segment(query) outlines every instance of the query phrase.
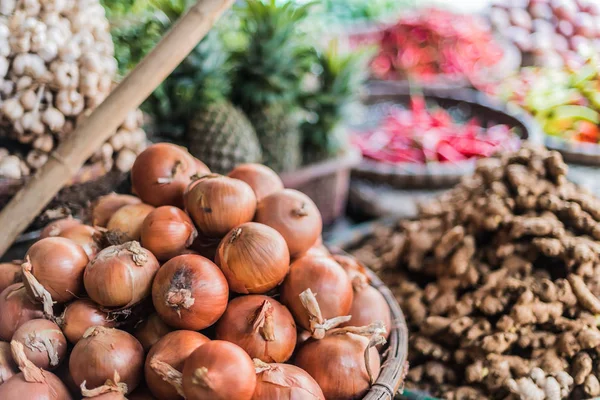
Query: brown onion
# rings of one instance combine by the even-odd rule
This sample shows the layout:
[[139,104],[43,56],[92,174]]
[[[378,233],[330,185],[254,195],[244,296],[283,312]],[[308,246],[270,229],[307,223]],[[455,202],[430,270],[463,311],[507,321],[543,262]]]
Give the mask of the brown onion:
[[73,344],[77,343],[88,329],[93,326],[101,326],[110,328],[115,326],[115,321],[110,318],[107,312],[101,310],[97,304],[87,299],[80,299],[72,302],[67,305],[62,315],[59,319],[59,324],[68,341]]
[[241,164],[234,168],[228,175],[229,177],[241,180],[247,183],[253,190],[256,196],[258,202],[259,202],[266,197],[280,190],[284,189],[283,183],[278,175],[271,169],[264,165],[251,163],[247,164]]
[[244,294],[251,293],[257,294],[265,293],[274,288],[282,282],[289,270],[290,257],[286,243],[282,236],[275,230],[265,225],[249,222],[235,228],[224,237],[219,246],[215,259],[227,279],[230,289],[235,292]]
[[308,196],[296,190],[290,189],[284,189],[265,198],[259,203],[256,212],[255,221],[270,226],[279,232],[287,242],[291,256],[295,257],[307,251],[316,242],[322,231],[322,221],[320,213],[315,204]]
[[305,256],[293,262],[290,268],[290,272],[281,286],[281,302],[289,308],[299,326],[312,332],[313,328],[309,320],[309,316],[299,297],[301,293],[310,288],[317,296],[318,303],[325,319],[330,319],[341,316],[346,316],[351,308],[353,297],[352,286],[350,280],[342,267],[331,258],[310,256]]
[[252,360],[243,349],[232,343],[218,340],[214,340],[202,345],[193,352],[185,362],[183,370],[183,390],[188,400],[251,400],[256,386],[256,376]]
[[21,373],[15,375],[0,386],[0,399],[24,399],[47,400],[68,400],[72,399],[68,389],[56,375],[37,367],[27,359],[24,353],[22,344],[18,342],[11,342],[13,356],[19,367]]
[[164,206],[154,209],[145,219],[141,231],[141,241],[143,246],[149,250],[161,261],[165,261],[176,256],[181,254],[185,249],[191,245],[197,236],[197,232],[192,221],[187,214],[180,209],[172,206]]
[[257,374],[257,384],[252,399],[255,400],[294,400],[298,399],[307,400],[325,400],[322,390],[314,379],[305,371],[293,365],[276,363],[267,364],[256,359],[254,361]]
[[116,211],[124,206],[128,205],[141,203],[141,200],[137,197],[129,195],[112,193],[98,198],[91,208],[91,218],[93,226],[106,227],[110,219]]
[[159,143],[150,146],[138,155],[131,170],[131,178],[133,191],[145,202],[156,207],[166,205],[183,207],[183,193],[191,181],[191,177],[199,172],[208,173],[208,167],[205,172],[200,170],[201,165],[184,149],[175,145],[166,143]]
[[23,344],[25,354],[30,361],[38,367],[47,370],[55,369],[65,358],[67,350],[67,342],[59,326],[53,322],[45,319],[35,319],[27,322],[20,326],[15,332],[11,341],[17,341]]
[[0,292],[12,284],[22,282],[22,268],[21,266],[22,262],[18,261],[14,261],[10,263],[0,263]]
[[215,323],[226,310],[229,292],[227,282],[221,270],[211,261],[201,256],[195,255],[182,255],[172,259],[163,265],[157,274],[152,287],[152,298],[155,309],[161,318],[169,325],[180,329],[201,330]]
[[18,283],[10,286],[0,293],[0,340],[6,341],[10,341],[14,333],[21,325],[30,320],[39,318],[43,318],[44,314],[41,304],[33,302],[27,294],[27,291],[22,283]]
[[210,340],[205,336],[197,332],[185,330],[170,332],[154,345],[148,354],[145,364],[145,377],[147,385],[153,394],[158,398],[162,400],[177,400],[182,397],[178,394],[178,389],[181,393],[181,375],[175,373],[176,377],[173,383],[172,369],[181,373],[185,361],[193,351]]
[[292,316],[285,306],[270,297],[259,295],[250,295],[233,299],[229,304],[226,311],[216,325],[216,338],[237,344],[249,354],[251,358],[256,358],[266,362],[285,362],[292,356],[296,343],[296,326]]
[[92,300],[104,307],[128,307],[140,301],[150,294],[153,280],[160,266],[158,261],[151,252],[143,248],[136,240],[120,245],[111,246],[102,250],[89,264],[85,270],[84,277],[84,282],[87,293]]
[[194,221],[200,233],[207,237],[222,237],[232,229],[241,224],[252,220],[256,210],[256,198],[250,186],[242,181],[214,174],[198,178],[186,193],[186,209]]
[[69,360],[69,369],[76,384],[80,386],[85,381],[86,387],[93,388],[100,387],[108,380],[115,382],[115,373],[117,373],[121,382],[127,385],[127,393],[132,391],[137,387],[141,380],[143,372],[144,352],[140,343],[130,334],[121,330],[96,326],[89,329],[74,347]]
[[100,250],[100,246],[99,242],[101,238],[101,233],[96,229],[87,225],[80,224],[64,229],[59,236],[68,239],[81,246],[90,259],[94,258]]
[[68,228],[81,224],[81,221],[70,216],[69,217],[53,221],[49,224],[41,231],[40,235],[40,239],[43,239],[49,237],[59,236],[62,231]]
[[141,231],[144,220],[155,208],[147,204],[139,203],[141,204],[133,204],[124,206],[115,212],[107,224],[107,229],[114,234],[123,238],[121,241],[135,240],[139,241],[141,236]]
[[6,342],[0,342],[0,386],[13,376],[20,372],[12,356],[10,343]]
[[173,330],[173,329],[166,325],[156,313],[152,313],[138,325],[137,325],[133,334],[140,343],[146,352],[150,350],[150,348],[162,338]]

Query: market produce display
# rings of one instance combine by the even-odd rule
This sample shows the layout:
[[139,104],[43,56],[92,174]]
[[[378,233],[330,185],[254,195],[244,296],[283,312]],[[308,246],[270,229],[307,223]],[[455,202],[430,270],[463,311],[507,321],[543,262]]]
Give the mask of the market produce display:
[[567,167],[558,153],[528,146],[516,152],[480,161],[475,174],[435,201],[423,205],[416,219],[378,228],[375,233],[358,243],[353,252],[356,257],[379,272],[400,301],[411,331],[409,350],[410,371],[407,376],[407,388],[425,390],[437,397],[452,399],[589,399],[600,395],[598,348],[600,339],[597,316],[600,311],[598,270],[600,249],[600,200],[566,180]]
[[[211,174],[207,167],[181,147],[160,142],[141,152],[132,169],[132,185],[137,196],[112,194],[99,198],[90,208],[88,222],[70,218],[54,221],[30,248],[18,270],[15,264],[1,264],[0,323],[0,398],[69,399],[73,398],[122,399],[126,398],[211,400],[218,399],[361,399],[379,376],[383,356],[379,352],[391,328],[390,309],[381,292],[371,287],[364,268],[352,257],[331,255],[321,242],[322,219],[314,204],[305,194],[285,188],[273,170],[257,164],[240,165],[227,176]],[[195,249],[213,249],[207,258],[198,254]],[[84,227],[82,234],[69,234],[73,229]]]

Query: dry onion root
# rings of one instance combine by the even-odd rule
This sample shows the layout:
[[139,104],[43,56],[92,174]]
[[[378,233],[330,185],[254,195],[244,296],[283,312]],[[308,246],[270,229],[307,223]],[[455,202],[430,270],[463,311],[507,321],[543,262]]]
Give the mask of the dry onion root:
[[28,295],[23,283],[18,283],[10,286],[0,293],[0,340],[6,341],[10,341],[14,333],[21,325],[30,320],[44,317],[44,313],[41,304],[32,301]]
[[314,379],[305,371],[293,365],[276,363],[268,364],[257,359],[253,359],[257,376],[257,383],[252,400],[292,400],[296,399],[311,400],[325,400],[322,390]]
[[38,367],[47,370],[55,369],[65,358],[67,351],[67,342],[63,333],[57,324],[48,320],[42,319],[35,319],[27,322],[20,326],[15,332],[11,341],[17,341],[24,345],[24,353],[31,362]]

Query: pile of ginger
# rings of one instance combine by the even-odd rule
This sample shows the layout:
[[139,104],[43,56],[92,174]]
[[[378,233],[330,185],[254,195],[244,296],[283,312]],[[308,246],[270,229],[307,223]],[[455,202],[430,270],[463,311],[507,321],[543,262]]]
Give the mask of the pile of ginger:
[[516,153],[480,161],[474,174],[435,201],[421,206],[417,219],[379,227],[370,235],[353,245],[350,250],[359,260],[377,271],[395,294],[406,317],[410,332],[409,347],[410,368],[406,378],[406,387],[423,391],[440,398],[453,399],[517,399],[530,400],[587,399],[600,396],[600,209],[600,200],[566,180],[567,167],[558,153],[539,148],[524,147]]

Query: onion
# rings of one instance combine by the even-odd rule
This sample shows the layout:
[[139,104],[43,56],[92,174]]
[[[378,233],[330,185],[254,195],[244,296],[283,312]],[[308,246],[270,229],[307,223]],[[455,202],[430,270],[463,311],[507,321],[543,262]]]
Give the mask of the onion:
[[142,346],[133,336],[126,332],[120,330],[96,326],[87,330],[82,339],[77,342],[71,354],[69,362],[69,369],[76,384],[80,386],[85,381],[87,387],[95,388],[103,385],[108,379],[116,383],[115,373],[119,375],[119,380],[127,386],[125,392],[129,393],[137,387],[141,380],[143,371],[144,353]]
[[13,376],[19,372],[18,368],[12,357],[10,344],[7,342],[0,342],[0,386]]
[[91,208],[91,218],[93,226],[106,227],[110,219],[116,211],[124,206],[128,205],[141,203],[141,200],[137,197],[129,195],[112,193],[98,198]]
[[[169,333],[154,345],[148,354],[145,364],[145,378],[148,386],[153,394],[158,398],[162,400],[177,400],[182,397],[178,394],[182,392],[181,384],[181,373],[185,361],[192,352],[205,343],[209,341],[208,337],[193,331],[181,330]],[[173,369],[180,373],[173,375]]]
[[59,324],[68,341],[73,344],[77,343],[88,329],[93,326],[101,326],[109,328],[115,326],[115,322],[109,318],[108,313],[102,311],[98,305],[91,301],[86,299],[80,299],[72,302],[67,305],[62,315],[59,319]]
[[292,316],[285,306],[273,299],[263,295],[250,295],[233,299],[229,304],[226,311],[219,321],[216,326],[216,338],[237,344],[249,354],[251,358],[256,358],[266,362],[285,362],[292,356],[296,343],[296,326]]
[[53,322],[45,319],[35,319],[27,322],[20,326],[15,332],[11,341],[16,341],[24,344],[24,353],[31,362],[38,367],[46,370],[50,370],[55,368],[62,362],[66,355],[67,351],[67,342],[59,326]]
[[94,258],[100,250],[99,242],[101,238],[101,233],[96,229],[87,225],[80,224],[64,229],[59,236],[68,239],[81,246],[87,255],[89,259]]
[[26,261],[22,266],[25,287],[29,295],[33,298],[43,303],[46,314],[53,315],[52,302],[64,303],[71,300],[83,291],[82,279],[84,270],[88,262],[88,257],[83,248],[69,239],[58,237],[49,237],[41,240],[33,244],[29,249],[26,256]]
[[320,213],[315,204],[309,197],[298,191],[291,189],[284,189],[269,196],[263,199],[259,204],[256,212],[255,221],[270,226],[279,232],[287,242],[291,256],[295,257],[307,251],[316,242],[322,231],[322,221]]
[[35,303],[30,299],[24,286],[21,282],[10,286],[0,293],[0,340],[6,341],[10,341],[14,333],[21,325],[30,320],[44,317],[44,315],[41,304]]
[[297,399],[308,400],[325,400],[322,390],[314,379],[305,371],[293,365],[276,363],[268,364],[256,359],[254,361],[257,374],[257,383],[252,400],[293,400]]
[[328,257],[332,256],[328,249],[323,243],[322,237],[320,235],[316,241],[305,253],[295,258],[299,258],[305,255],[312,256],[316,256]]
[[11,342],[12,354],[20,369],[21,373],[15,375],[0,386],[0,399],[19,399],[52,400],[68,400],[72,399],[67,388],[56,375],[37,367],[30,361],[29,361],[24,353],[23,345],[19,342]]
[[290,257],[286,243],[282,236],[275,230],[265,225],[249,222],[235,228],[224,237],[219,246],[215,260],[223,272],[229,284],[231,290],[238,293],[265,293],[274,288],[282,282],[289,270]]
[[150,294],[152,282],[160,266],[154,255],[134,240],[121,245],[110,246],[102,250],[89,264],[85,270],[84,277],[85,289],[92,300],[104,307],[128,307],[138,302]]
[[197,236],[197,232],[189,216],[181,210],[172,206],[163,206],[155,209],[145,218],[141,231],[141,237],[142,245],[149,250],[161,261],[165,261],[182,253],[185,249],[191,245]]
[[22,273],[21,262],[17,261],[14,261],[10,263],[0,263],[0,292],[12,284],[22,282]]
[[147,204],[140,203],[124,206],[115,212],[107,224],[107,228],[112,234],[117,236],[121,242],[132,240],[140,240],[142,226],[145,219],[155,208]]
[[280,190],[284,189],[283,183],[278,175],[272,169],[260,164],[248,163],[250,164],[241,164],[234,168],[228,175],[229,177],[241,180],[247,183],[253,190],[257,199],[257,203],[266,197]]
[[151,347],[167,334],[173,330],[164,323],[156,313],[152,313],[137,326],[134,332],[134,336],[139,341],[146,352],[150,350]]
[[281,286],[281,302],[289,308],[299,326],[312,332],[314,327],[311,323],[307,312],[300,299],[300,294],[310,288],[317,296],[318,304],[322,312],[323,318],[328,319],[347,315],[352,305],[353,293],[350,280],[342,267],[331,258],[310,256],[305,256],[293,262],[290,268],[290,272]]
[[234,344],[226,341],[215,340],[202,345],[189,356],[184,365],[182,378],[183,384],[183,390],[188,400],[227,400],[231,399],[242,400],[251,400],[256,386],[256,376],[252,360],[241,348]]
[[172,259],[164,264],[157,274],[152,287],[152,298],[155,309],[161,318],[169,325],[180,329],[201,330],[215,323],[226,310],[229,292],[227,282],[223,274],[215,264],[202,256],[194,255],[182,255]]
[[207,167],[205,172],[199,170],[200,164],[186,151],[182,148],[168,143],[158,143],[148,147],[137,157],[131,170],[131,178],[133,191],[145,202],[156,207],[166,205],[171,205],[183,208],[183,193],[191,181],[191,177],[196,173],[209,172]]
[[59,236],[61,232],[65,229],[81,224],[81,221],[70,216],[69,217],[53,221],[49,224],[41,231],[40,236],[40,240],[48,237]]
[[186,193],[186,209],[194,221],[200,233],[207,237],[222,237],[232,229],[241,224],[252,220],[256,210],[256,198],[250,186],[242,181],[215,174],[211,174],[198,179]]

